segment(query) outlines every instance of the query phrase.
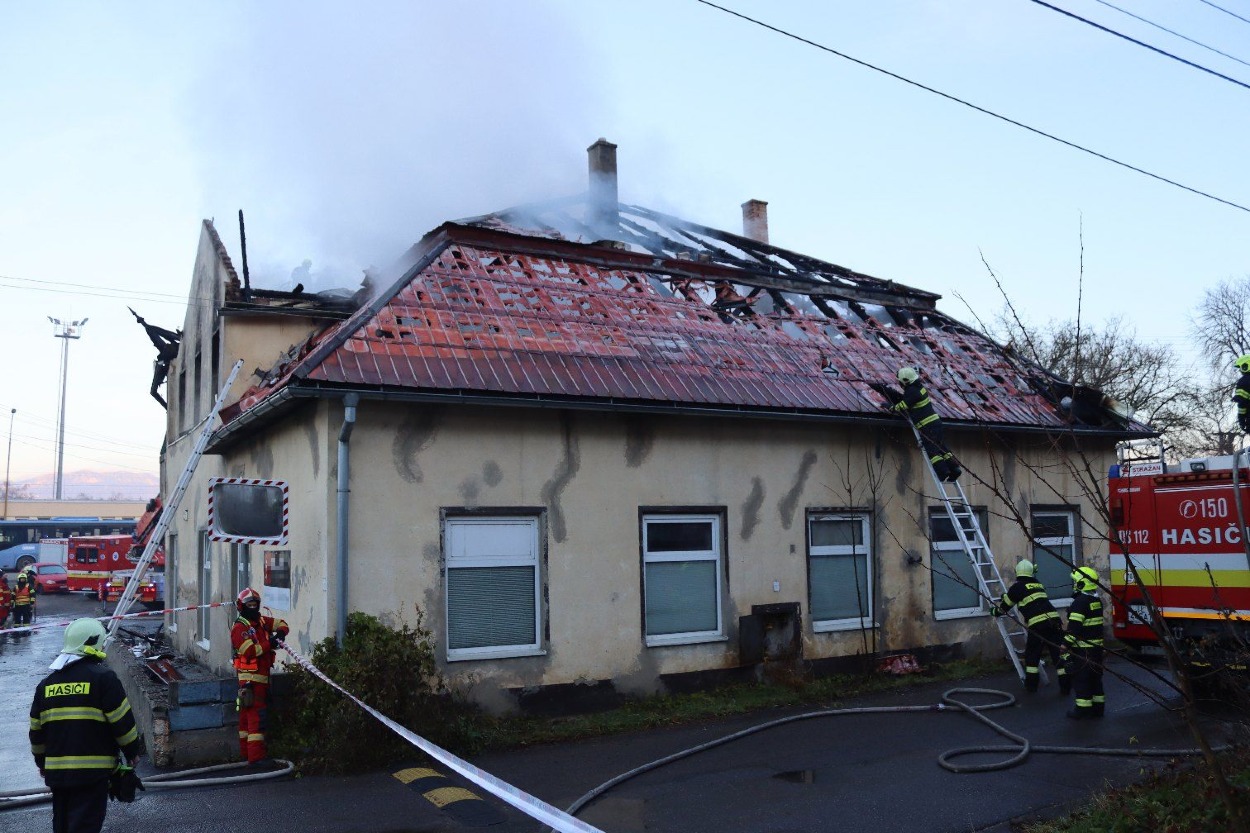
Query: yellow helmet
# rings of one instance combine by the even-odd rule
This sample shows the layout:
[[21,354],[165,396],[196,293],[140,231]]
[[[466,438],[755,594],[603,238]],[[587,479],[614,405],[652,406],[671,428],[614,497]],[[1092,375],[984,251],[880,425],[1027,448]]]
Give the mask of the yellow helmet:
[[1079,592],[1092,592],[1098,587],[1098,575],[1094,568],[1086,566],[1075,569],[1071,574],[1071,578],[1075,590]]
[[1035,566],[1030,560],[1022,559],[1016,564],[1016,573],[1017,577],[1035,577]]
[[900,382],[905,385],[913,383],[919,379],[919,372],[915,367],[907,366],[903,366],[897,372],[897,377]]
[[1234,365],[1243,373],[1250,373],[1250,354],[1243,354],[1234,361]]

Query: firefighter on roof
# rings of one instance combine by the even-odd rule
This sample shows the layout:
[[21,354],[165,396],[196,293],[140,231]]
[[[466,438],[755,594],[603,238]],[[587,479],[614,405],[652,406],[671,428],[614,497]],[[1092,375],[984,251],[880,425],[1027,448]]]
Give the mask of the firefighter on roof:
[[1072,684],[1075,696],[1075,708],[1066,715],[1075,719],[1100,718],[1105,712],[1105,699],[1102,679],[1103,671],[1103,624],[1102,603],[1098,593],[1098,577],[1094,568],[1086,566],[1073,571],[1071,575],[1074,587],[1074,597],[1068,612],[1068,624],[1065,639],[1071,658]]
[[1013,606],[1017,606],[1027,631],[1027,637],[1024,655],[1025,675],[1024,685],[1028,692],[1037,692],[1040,680],[1040,661],[1044,651],[1049,651],[1058,679],[1060,693],[1066,696],[1070,690],[1070,679],[1061,660],[1061,648],[1064,638],[1059,615],[1048,599],[1044,586],[1036,579],[1034,563],[1022,559],[1016,566],[1016,579],[1003,595],[1000,601],[991,607],[991,614],[995,616],[1005,615]]
[[13,592],[13,616],[15,625],[29,625],[32,621],[35,605],[34,587],[27,574],[23,572],[18,575],[16,586]]
[[283,620],[261,615],[259,594],[250,587],[240,592],[236,600],[237,617],[231,629],[231,642],[234,654],[234,665],[238,678],[238,695],[237,704],[239,716],[238,730],[241,756],[251,763],[256,763],[268,757],[265,736],[270,671],[275,659],[275,641],[286,638],[289,628]]
[[928,392],[919,380],[919,372],[915,367],[906,366],[897,370],[897,377],[903,388],[901,399],[893,406],[893,410],[903,413],[918,429],[924,450],[939,479],[948,482],[956,481],[963,472],[944,443],[944,431],[941,420],[934,409]]
[[[62,651],[50,667],[51,673],[38,684],[30,710],[29,738],[35,763],[52,794],[54,830],[72,833],[99,833],[104,822],[110,793],[124,801],[133,799],[133,788],[142,788],[132,770],[143,750],[143,742],[119,677],[103,663],[106,632],[99,620],[81,617],[66,628]],[[129,773],[129,798],[117,791],[122,772]],[[119,768],[118,752],[124,756],[129,768]]]
[[1235,384],[1232,398],[1237,407],[1238,426],[1243,433],[1250,433],[1250,354],[1245,354],[1237,358],[1234,363],[1237,369],[1241,371],[1241,375]]

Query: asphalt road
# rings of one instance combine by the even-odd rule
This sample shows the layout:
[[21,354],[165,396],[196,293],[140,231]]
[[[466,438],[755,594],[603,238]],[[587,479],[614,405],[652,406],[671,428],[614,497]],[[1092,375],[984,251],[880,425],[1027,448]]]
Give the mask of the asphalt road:
[[[937,765],[938,754],[956,747],[1007,743],[972,716],[954,710],[817,717],[766,730],[670,764],[619,785],[581,811],[578,817],[608,833],[683,831],[687,833],[789,833],[793,831],[843,831],[851,833],[1008,831],[1013,818],[1053,813],[1112,784],[1127,783],[1158,762],[1148,759],[1035,753],[1013,768],[978,774],[953,774]],[[481,798],[438,807],[424,796],[439,779],[405,785],[388,771],[333,778],[299,777],[241,785],[143,793],[135,804],[112,804],[105,830],[267,833],[449,831],[489,825],[497,833],[527,833],[541,829],[537,823],[478,788],[451,776],[440,784],[466,787]],[[1027,697],[1011,674],[969,681],[964,685],[1004,690],[1019,697],[1017,704],[985,713],[1036,745],[1183,748],[1191,744],[1183,725],[1149,691],[1163,688],[1149,673],[1117,662],[1107,680],[1108,716],[1100,722],[1074,722],[1063,717],[1070,704],[1052,688]],[[556,806],[565,808],[597,785],[648,762],[757,724],[801,711],[779,710],[735,719],[484,756],[473,763]],[[24,637],[0,637],[0,792],[40,784],[27,748],[25,728],[32,689],[60,647],[61,629],[53,628]],[[855,699],[839,707],[935,705],[949,685],[927,685],[912,690]],[[51,827],[49,804],[0,811],[0,830],[39,830]],[[43,621],[99,614],[100,604],[78,597],[44,599],[39,614]],[[414,752],[414,765],[445,771]],[[1003,760],[1011,752],[958,760]]]

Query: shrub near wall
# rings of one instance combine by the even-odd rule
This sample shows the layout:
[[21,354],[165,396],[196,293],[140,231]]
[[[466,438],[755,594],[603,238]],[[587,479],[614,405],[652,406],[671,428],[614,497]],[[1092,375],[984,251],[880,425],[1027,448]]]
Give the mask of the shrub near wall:
[[[415,624],[409,625],[400,614],[398,627],[387,626],[380,618],[358,612],[350,613],[342,648],[330,637],[316,645],[311,660],[325,674],[387,717],[439,745],[454,749],[464,746],[464,726],[472,708],[451,695],[437,671],[432,633],[423,626],[423,613],[417,608]],[[420,752],[331,687],[298,666],[290,666],[291,690],[275,704],[272,738],[273,754],[294,760],[304,772],[333,773],[375,768],[420,756]]]

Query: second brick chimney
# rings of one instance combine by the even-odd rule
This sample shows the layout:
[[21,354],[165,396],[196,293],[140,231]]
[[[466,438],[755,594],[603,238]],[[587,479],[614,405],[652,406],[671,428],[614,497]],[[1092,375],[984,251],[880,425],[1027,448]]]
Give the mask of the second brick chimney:
[[756,199],[752,199],[742,204],[743,220],[743,236],[761,243],[769,243],[767,208],[768,202]]
[[619,211],[617,177],[616,145],[601,138],[588,148],[589,164],[589,219],[593,228],[604,238],[613,238],[618,235],[619,223]]

